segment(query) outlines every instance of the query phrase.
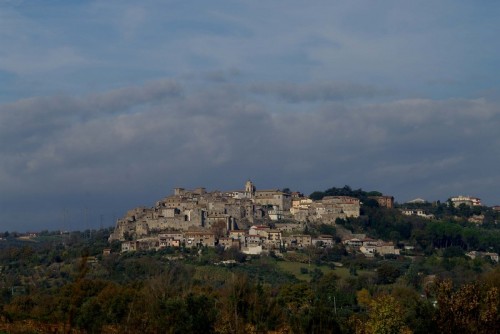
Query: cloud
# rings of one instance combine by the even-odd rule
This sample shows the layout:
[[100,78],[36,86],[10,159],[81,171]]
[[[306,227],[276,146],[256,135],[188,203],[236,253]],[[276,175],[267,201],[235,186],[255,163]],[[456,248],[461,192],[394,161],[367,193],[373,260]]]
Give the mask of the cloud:
[[180,96],[182,93],[182,87],[178,82],[171,80],[159,80],[157,81],[150,82],[141,87],[127,87],[118,89],[101,94],[96,94],[87,98],[86,99],[88,105],[86,109],[92,110],[115,111],[122,111],[125,109],[146,103],[157,103],[166,98]]
[[[255,87],[228,85],[186,90],[181,83],[169,79],[82,97],[60,96],[28,99],[1,106],[0,112],[3,159],[1,165],[4,187],[15,193],[15,184],[5,179],[17,180],[19,185],[28,180],[38,184],[39,192],[48,191],[43,185],[50,179],[55,186],[53,192],[72,180],[83,180],[106,192],[113,184],[122,192],[124,185],[119,183],[129,175],[137,173],[137,180],[128,180],[138,188],[143,183],[152,184],[151,177],[169,179],[169,175],[175,175],[180,180],[188,180],[194,175],[218,175],[211,183],[225,183],[223,176],[227,168],[238,168],[244,174],[258,173],[262,175],[280,168],[298,185],[306,186],[308,177],[303,181],[296,179],[314,172],[315,183],[333,171],[339,179],[354,172],[362,173],[368,169],[381,177],[405,177],[412,173],[412,178],[454,168],[458,165],[467,163],[480,156],[478,148],[496,150],[496,128],[500,121],[497,106],[483,99],[467,100],[403,100],[391,102],[350,106],[328,101],[300,112],[286,113],[274,111],[254,98]],[[92,181],[96,175],[102,175],[103,179]]]
[[251,86],[250,90],[256,94],[268,95],[276,97],[292,103],[300,102],[325,101],[332,101],[347,100],[361,98],[369,98],[382,95],[387,95],[389,91],[385,91],[372,86],[352,84],[336,83],[320,83],[308,84],[280,83],[266,83],[262,84],[255,84]]
[[[233,189],[250,176],[262,187],[288,186],[304,192],[347,184],[357,187],[381,190],[406,199],[418,196],[450,196],[450,190],[495,198],[493,189],[484,186],[483,175],[495,175],[492,167],[485,167],[481,177],[472,176],[466,171],[476,168],[478,162],[493,167],[499,153],[497,131],[500,121],[499,105],[484,99],[452,99],[444,100],[414,99],[349,105],[333,101],[303,99],[304,109],[292,112],[275,110],[255,96],[254,86],[228,82],[221,85],[195,86],[186,87],[186,83],[168,79],[81,97],[63,96],[26,99],[0,106],[1,142],[0,182],[3,201],[23,197],[35,211],[36,197],[41,196],[51,200],[52,209],[40,208],[40,219],[54,216],[70,198],[80,198],[96,211],[107,212],[107,203],[120,202],[113,206],[119,213],[137,204],[148,205],[168,193],[173,186],[205,186],[210,189]],[[462,184],[456,176],[467,177]],[[449,188],[441,186],[448,183],[453,186]]]
[[130,110],[139,108],[146,103],[158,103],[164,99],[176,97],[182,95],[182,87],[174,81],[156,81],[141,87],[128,87],[114,90],[101,94],[94,94],[82,98],[66,96],[43,97],[23,99],[14,103],[0,105],[0,131],[1,147],[16,149],[23,143],[35,140],[42,144],[47,138],[51,138],[62,131],[77,125],[77,123],[91,119],[100,119],[111,113],[123,113]]

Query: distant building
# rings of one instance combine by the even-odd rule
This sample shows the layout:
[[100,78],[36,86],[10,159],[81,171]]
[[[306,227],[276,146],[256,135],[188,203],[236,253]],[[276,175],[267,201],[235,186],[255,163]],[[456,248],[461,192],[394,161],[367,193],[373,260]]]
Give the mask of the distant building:
[[328,248],[333,246],[335,242],[333,237],[330,235],[321,235],[317,237],[312,239],[312,244],[317,247],[321,247]]
[[294,235],[287,237],[283,237],[283,243],[286,248],[301,248],[308,247],[312,245],[312,237],[309,235]]
[[489,258],[494,262],[498,263],[499,261],[499,257],[498,253],[488,252],[471,251],[465,254],[472,259],[474,259],[477,257],[482,257]]
[[346,246],[353,247],[351,248],[359,249],[362,245],[363,247],[363,240],[359,238],[349,238],[351,239],[346,239],[341,242]]
[[219,238],[218,243],[219,246],[224,248],[225,249],[234,248],[239,250],[241,247],[241,243],[239,239],[235,239],[228,237],[221,237],[223,238]]
[[248,255],[260,255],[263,251],[262,245],[259,245],[254,244],[243,247],[242,246],[241,252]]
[[474,215],[468,218],[467,221],[471,223],[478,224],[482,224],[484,221],[485,216],[481,214],[479,215]]
[[412,216],[416,216],[429,219],[433,219],[434,217],[434,215],[426,213],[423,209],[402,209],[400,210],[403,215]]
[[196,247],[205,246],[210,247],[214,247],[215,245],[215,234],[211,232],[205,231],[189,231],[184,233],[184,235],[186,246]]
[[451,197],[450,200],[453,203],[454,207],[458,207],[462,204],[464,204],[471,207],[474,206],[481,206],[481,200],[478,198],[469,196],[465,196],[459,195],[461,196]]
[[374,240],[366,239],[363,244],[359,249],[366,257],[373,257],[377,254],[382,256],[387,255],[400,255],[400,250],[394,247],[393,242],[385,242],[381,240]]
[[272,207],[275,211],[280,212],[286,212],[290,210],[292,202],[290,194],[283,192],[279,190],[256,190],[254,194],[254,203],[265,206]]
[[411,200],[405,203],[410,204],[423,204],[427,203],[427,201],[421,198],[418,198]]
[[384,196],[369,196],[369,199],[373,199],[376,200],[380,207],[391,208],[395,207],[394,206],[394,197],[392,196],[388,196],[382,195]]

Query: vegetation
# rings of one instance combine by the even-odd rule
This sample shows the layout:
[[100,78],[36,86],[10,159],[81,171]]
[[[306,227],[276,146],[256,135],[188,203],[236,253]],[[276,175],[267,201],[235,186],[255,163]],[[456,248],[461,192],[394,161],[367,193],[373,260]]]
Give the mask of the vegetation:
[[[102,248],[98,250],[99,240],[106,238],[106,230],[93,232],[91,239],[84,233],[37,238],[29,242],[5,241],[0,259],[2,270],[1,330],[16,333],[40,331],[94,333],[108,332],[181,333],[243,333],[271,331],[301,333],[361,332],[366,333],[413,333],[458,332],[490,333],[498,331],[500,299],[500,269],[491,263],[474,261],[452,251],[447,257],[435,255],[411,260],[403,258],[372,260],[337,251],[344,267],[334,267],[324,248],[285,253],[285,259],[268,256],[253,258],[228,266],[215,265],[228,255],[216,249],[202,249],[201,253],[187,249],[102,255]],[[453,279],[465,270],[471,270],[467,282]],[[446,280],[427,281],[437,273]]]
[[366,192],[361,189],[354,190],[349,186],[347,185],[342,188],[338,188],[334,187],[328,189],[324,191],[316,191],[310,194],[309,198],[316,200],[320,200],[324,197],[329,196],[347,196],[354,197],[359,199],[366,204],[378,206],[375,201],[372,200],[368,197],[373,196],[380,196],[383,194],[377,191]]
[[[487,208],[452,208],[448,203],[418,204],[436,216],[434,220],[402,215],[398,210],[379,207],[368,198],[381,193],[352,189],[346,186],[313,193],[316,198],[335,195],[356,196],[362,200],[362,216],[355,219],[337,220],[337,226],[308,224],[307,231],[313,235],[332,235],[336,241],[334,247],[308,247],[294,251],[282,249],[281,254],[270,253],[259,257],[248,257],[234,249],[208,248],[192,249],[186,248],[120,253],[120,243],[107,244],[110,229],[66,233],[42,232],[38,237],[24,240],[15,232],[5,232],[0,243],[0,333],[28,333],[43,332],[66,333],[245,333],[493,333],[500,332],[500,266],[486,257],[469,258],[466,254],[469,250],[500,252],[500,230],[497,226],[498,214]],[[354,252],[349,252],[340,241],[339,231],[345,229],[405,245],[414,246],[401,256],[367,258]],[[470,224],[467,219],[476,213],[486,216],[484,225]],[[111,248],[111,255],[103,255],[103,248]]]

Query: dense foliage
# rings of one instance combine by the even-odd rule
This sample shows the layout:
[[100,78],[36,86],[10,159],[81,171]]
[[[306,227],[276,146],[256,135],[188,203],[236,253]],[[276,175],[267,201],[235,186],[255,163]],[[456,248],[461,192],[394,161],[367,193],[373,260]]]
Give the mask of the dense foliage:
[[[486,261],[467,260],[460,254],[451,253],[448,258],[439,256],[419,257],[413,260],[402,258],[372,260],[348,254],[340,244],[332,248],[312,248],[299,252],[284,252],[284,259],[267,256],[259,258],[241,258],[238,253],[206,248],[201,251],[188,249],[167,249],[156,252],[140,252],[102,256],[98,246],[108,231],[95,231],[91,239],[83,233],[66,236],[53,235],[22,243],[16,241],[1,250],[2,282],[1,327],[10,332],[26,332],[49,328],[53,331],[91,333],[111,332],[132,333],[251,333],[272,331],[298,333],[436,333],[451,327],[450,333],[465,330],[480,333],[488,333],[498,329],[500,300],[500,270]],[[303,261],[302,270],[309,277],[306,281],[279,268],[281,263],[292,263],[286,261]],[[239,260],[230,267],[214,264],[230,258]],[[320,269],[340,260],[347,268]],[[456,271],[469,271],[467,282]],[[460,308],[460,319],[453,315],[458,304]],[[436,274],[446,280],[436,280]],[[456,262],[452,269],[448,262]]]
[[359,199],[365,203],[372,203],[374,202],[368,198],[371,196],[379,196],[383,194],[377,191],[366,192],[361,189],[354,190],[349,186],[347,185],[342,188],[338,188],[334,187],[328,189],[324,191],[315,191],[310,194],[309,198],[316,200],[320,200],[324,197],[329,196],[347,196],[354,197]]
[[[336,242],[333,247],[308,247],[295,251],[282,250],[279,256],[273,253],[259,257],[247,257],[235,249],[210,248],[192,249],[186,248],[120,253],[120,243],[107,244],[110,229],[68,233],[42,232],[38,237],[23,241],[16,232],[5,232],[0,243],[0,332],[17,333],[49,332],[62,333],[330,333],[500,333],[500,267],[491,259],[479,256],[473,259],[465,255],[469,251],[500,252],[500,230],[497,225],[499,215],[488,208],[455,208],[448,203],[421,203],[412,205],[434,215],[434,219],[402,215],[398,209],[381,208],[368,197],[381,194],[352,189],[347,186],[310,194],[315,200],[327,196],[354,196],[362,200],[361,217],[337,220],[337,226],[308,224],[305,232],[313,235],[326,234],[334,236]],[[347,231],[365,233],[370,237],[396,242],[402,250],[402,255],[370,258],[348,250],[341,242],[341,234]],[[468,222],[468,218],[479,213],[485,217],[485,223],[479,225]],[[111,255],[103,255],[103,248],[111,248]]]

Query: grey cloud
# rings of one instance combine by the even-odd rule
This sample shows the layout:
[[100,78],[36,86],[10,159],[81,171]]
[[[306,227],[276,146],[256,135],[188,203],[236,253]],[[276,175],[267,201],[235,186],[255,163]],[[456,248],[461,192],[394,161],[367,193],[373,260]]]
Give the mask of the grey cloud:
[[[429,196],[434,191],[437,196],[450,196],[440,184],[453,183],[453,192],[468,186],[471,194],[494,196],[494,191],[478,178],[470,175],[461,188],[455,182],[456,175],[465,176],[467,169],[475,169],[479,160],[483,168],[482,175],[492,175],[499,151],[497,130],[500,123],[499,105],[486,99],[464,100],[403,100],[383,103],[347,105],[331,101],[290,113],[279,112],[255,99],[254,93],[237,85],[225,84],[186,90],[178,83],[166,81],[126,88],[83,98],[59,97],[25,100],[0,108],[2,132],[0,179],[3,200],[25,196],[28,203],[35,203],[37,195],[52,198],[79,198],[85,193],[92,194],[91,199],[99,203],[118,202],[117,211],[141,204],[147,205],[168,193],[173,186],[205,186],[209,188],[230,189],[238,186],[247,178],[253,178],[262,187],[288,186],[306,192],[331,186],[349,184],[353,186],[386,191],[396,196]],[[26,140],[29,131],[37,131],[36,140]],[[24,124],[32,124],[29,130],[23,131]],[[11,128],[3,123],[8,118]]]
[[[176,82],[161,81],[148,84],[142,87],[132,87],[116,90],[103,94],[95,94],[80,98],[62,96],[26,99],[11,104],[0,106],[0,153],[5,157],[0,163],[2,170],[13,174],[12,181],[17,179],[22,183],[23,177],[37,177],[46,172],[50,174],[58,169],[71,168],[78,162],[87,166],[111,159],[117,144],[125,145],[131,142],[136,134],[137,124],[129,124],[137,121],[138,116],[128,115],[128,110],[142,108],[148,103],[152,105],[159,103],[170,97],[178,97],[182,90]],[[101,153],[103,147],[110,150]]]
[[[163,160],[167,157],[175,157],[175,161],[189,163],[191,154],[207,160],[213,159],[212,164],[223,163],[232,149],[232,141],[236,141],[244,132],[240,127],[255,124],[256,129],[262,130],[265,125],[260,123],[265,116],[252,108],[233,99],[223,93],[217,95],[207,94],[194,95],[186,100],[167,101],[162,98],[164,89],[149,89],[155,86],[151,84],[140,90],[124,89],[115,91],[87,100],[86,104],[80,100],[79,109],[83,112],[98,105],[100,113],[91,113],[92,117],[79,122],[69,122],[63,112],[54,112],[49,115],[52,123],[63,123],[57,131],[50,131],[32,147],[17,145],[15,152],[21,153],[4,161],[4,165],[10,165],[9,170],[19,177],[39,176],[46,172],[50,174],[60,169],[65,172],[51,176],[58,178],[68,174],[83,172],[93,173],[98,171],[101,166],[127,167],[130,163],[153,164]],[[120,107],[125,109],[138,107],[151,99],[156,99],[157,103],[141,109],[139,113],[112,113]],[[39,117],[35,100],[30,106],[30,112],[19,116],[19,125],[22,126],[21,117],[25,117],[22,121],[31,121]],[[6,142],[14,142],[19,139],[14,131],[6,138]],[[47,100],[38,100],[38,108],[45,108]],[[4,147],[3,152],[7,154],[11,148]],[[79,179],[78,175],[72,174],[70,178]],[[56,98],[51,102],[57,104],[60,99]],[[167,92],[171,91],[171,85],[167,85]],[[79,104],[70,102],[70,107]],[[234,128],[239,133],[232,133]]]
[[181,95],[183,91],[182,87],[178,82],[170,80],[162,80],[145,84],[143,87],[127,87],[118,89],[102,94],[97,94],[86,98],[88,106],[87,109],[91,110],[115,111],[119,111],[145,103],[155,103],[165,98],[182,96]]
[[225,70],[210,71],[203,74],[202,73],[202,78],[205,80],[218,83],[223,83],[228,82],[233,78],[238,76],[241,74],[239,70],[234,68],[233,69]]
[[142,87],[129,87],[113,90],[103,94],[95,94],[80,98],[65,96],[31,98],[22,100],[6,105],[0,105],[0,136],[7,136],[16,135],[20,138],[41,133],[46,135],[86,118],[103,116],[103,114],[117,111],[121,112],[146,103],[155,103],[165,98],[181,96],[182,88],[177,82],[167,80],[149,83]]
[[339,83],[304,84],[284,83],[263,83],[252,85],[250,89],[253,93],[257,94],[274,96],[283,100],[294,103],[297,102],[330,101],[347,100],[361,98],[369,98],[384,95],[388,95],[389,91],[385,91],[372,86],[351,84]]

